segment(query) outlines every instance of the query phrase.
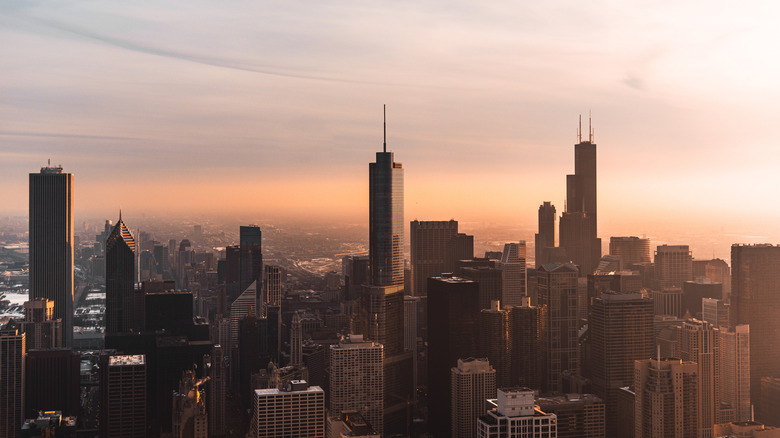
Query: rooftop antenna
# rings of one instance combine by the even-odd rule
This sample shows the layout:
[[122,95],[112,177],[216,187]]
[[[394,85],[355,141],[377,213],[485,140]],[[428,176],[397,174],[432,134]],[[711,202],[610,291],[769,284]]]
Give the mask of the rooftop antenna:
[[386,152],[386,104],[383,104],[383,152],[387,153]]
[[122,210],[120,205],[119,212],[119,221],[123,220],[122,219]]
[[594,132],[592,126],[592,119],[591,110],[589,110],[589,142],[592,143],[593,143],[594,138]]
[[581,143],[582,141],[582,118],[580,113],[579,118],[579,125],[577,134],[578,136],[578,143]]
[[49,157],[47,167],[51,167],[51,165],[50,161],[51,161]]

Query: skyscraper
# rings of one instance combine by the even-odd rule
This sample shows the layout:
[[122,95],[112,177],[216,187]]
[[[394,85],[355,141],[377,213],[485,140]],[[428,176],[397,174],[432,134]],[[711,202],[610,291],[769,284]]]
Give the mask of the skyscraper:
[[501,309],[499,301],[493,301],[490,309],[481,309],[479,316],[479,356],[487,358],[495,369],[496,375],[495,379],[497,387],[508,387],[518,383],[511,380],[512,374],[512,341],[514,341],[510,327],[510,311],[508,307]]
[[63,412],[63,414],[75,416],[80,413],[80,363],[81,355],[69,349],[58,348],[46,350],[28,350],[26,357],[25,372],[25,414],[29,415],[33,412],[54,410]]
[[337,344],[330,346],[330,363],[329,400],[328,411],[333,415],[339,415],[342,411],[353,410],[358,410],[374,429],[378,431],[383,430],[384,369],[383,362],[384,357],[382,345],[377,343],[364,340],[362,335],[352,335],[343,339]]
[[692,256],[688,245],[659,245],[655,253],[655,277],[658,289],[671,288],[682,288],[684,283],[693,279],[692,268]]
[[436,436],[450,436],[451,419],[450,404],[451,391],[448,371],[457,364],[458,359],[476,356],[478,351],[479,299],[478,283],[461,278],[447,276],[428,279],[428,343],[429,431]]
[[590,126],[588,140],[583,140],[580,125],[579,143],[575,145],[575,173],[567,176],[567,194],[566,207],[559,224],[560,230],[559,234],[560,244],[566,251],[566,256],[570,262],[579,266],[581,277],[594,272],[601,256],[601,239],[597,237],[597,172],[596,145],[593,141],[593,130]]
[[510,308],[510,335],[512,356],[511,360],[512,366],[511,377],[522,386],[534,389],[542,389],[543,375],[547,370],[546,359],[541,353],[541,329],[544,316],[543,307],[531,306],[527,302],[522,306],[515,306]]
[[556,211],[554,206],[547,200],[540,206],[538,212],[538,233],[535,234],[535,266],[538,267],[543,264],[551,262],[549,255],[551,248],[555,248],[555,233]]
[[594,393],[604,401],[606,409],[606,421],[608,436],[615,436],[617,427],[618,393],[621,387],[629,386],[633,383],[634,361],[652,357],[654,350],[654,335],[653,326],[654,314],[653,301],[637,293],[620,294],[606,291],[602,296],[594,299],[591,313],[589,318],[591,359],[588,364],[588,376],[592,380]]
[[261,311],[261,316],[266,317],[266,306],[277,306],[281,305],[282,295],[282,269],[278,266],[272,265],[268,265],[264,267],[265,273],[265,280],[264,289],[265,287],[264,302]]
[[240,226],[240,277],[239,286],[240,290],[244,290],[254,281],[258,281],[258,290],[261,290],[263,279],[262,237],[262,233],[258,225]]
[[761,244],[763,245],[733,245],[731,251],[732,273],[732,287],[730,317],[731,321],[730,326],[735,327],[740,324],[750,324],[750,377],[751,381],[750,392],[756,405],[757,421],[768,423],[762,416],[764,411],[778,411],[778,406],[763,406],[763,400],[757,396],[760,392],[762,378],[780,376],[780,326],[777,322],[777,318],[780,313],[780,246]]
[[695,362],[684,362],[679,359],[646,359],[634,361],[635,415],[634,413],[635,438],[672,437],[697,438],[697,401],[698,385],[697,366]]
[[557,415],[543,412],[535,403],[534,392],[530,388],[514,387],[512,388],[499,388],[497,391],[498,399],[488,400],[490,409],[486,414],[477,419],[477,438],[557,438]]
[[721,391],[718,382],[720,377],[719,366],[719,354],[717,342],[717,331],[709,323],[693,319],[685,321],[678,330],[678,350],[683,361],[691,361],[697,364],[698,385],[697,418],[697,433],[699,437],[713,437],[713,425],[717,422],[721,405],[720,400]]
[[146,378],[147,370],[146,357],[142,355],[126,355],[124,356],[101,356],[101,370],[100,388],[101,394],[100,417],[100,424],[101,436],[110,437],[147,437],[147,405]]
[[301,319],[298,310],[293,314],[290,341],[290,365],[303,365],[302,352],[302,328]]
[[73,201],[74,197],[73,174],[64,173],[61,166],[41,168],[41,173],[30,173],[29,178],[29,263],[30,300],[37,298],[46,298],[54,301],[54,319],[62,319],[63,346],[71,346],[73,329],[73,298],[74,252]]
[[646,238],[641,238],[634,236],[629,237],[610,237],[609,250],[609,255],[617,256],[621,258],[623,266],[627,266],[632,264],[647,263],[651,263],[650,250],[650,240]]
[[514,306],[522,304],[522,300],[527,294],[526,248],[525,241],[521,241],[517,243],[505,243],[501,259],[502,279],[502,296],[501,300],[504,305]]
[[62,335],[62,321],[59,319],[53,319],[54,311],[54,305],[53,301],[43,298],[39,298],[24,303],[25,318],[20,323],[21,332],[25,333],[27,337],[27,345],[28,349],[45,349],[61,347]]
[[454,267],[448,266],[448,248],[451,241],[458,232],[458,222],[454,220],[446,221],[421,221],[415,220],[410,223],[410,235],[412,286],[411,294],[415,296],[426,296],[427,278],[436,277]]
[[120,217],[116,225],[111,232],[106,242],[106,333],[111,334],[129,332],[132,328],[140,331],[141,327],[133,327],[134,323],[135,304],[133,300],[134,296],[135,266],[135,256],[136,244],[132,234],[123,221],[120,213]]
[[490,362],[486,359],[467,358],[457,360],[457,366],[451,368],[451,383],[452,437],[461,438],[476,438],[476,422],[478,417],[485,414],[487,410],[487,400],[496,398],[496,371],[490,366]]
[[728,327],[722,327],[717,332],[718,339],[717,343],[719,350],[718,366],[719,376],[718,382],[720,394],[720,417],[715,419],[719,424],[731,421],[739,422],[751,420],[751,397],[759,398],[757,394],[751,394],[750,389],[750,327],[746,325],[738,325],[732,330],[728,330]]
[[253,399],[250,420],[250,434],[251,438],[276,437],[302,437],[325,438],[325,400],[324,391],[319,386],[311,386],[304,380],[292,380],[282,387],[277,389],[258,389],[253,391]]
[[385,135],[382,152],[376,152],[376,163],[369,163],[369,264],[370,270],[369,285],[364,287],[361,295],[360,316],[363,334],[367,339],[384,345],[384,397],[385,417],[382,428],[375,425],[376,430],[386,433],[393,431],[401,432],[405,423],[406,400],[412,398],[412,353],[404,350],[403,298],[404,292],[404,256],[403,252],[404,202],[403,168],[401,163],[395,162],[393,153],[387,151]]
[[557,392],[562,391],[561,378],[563,372],[569,370],[577,370],[579,366],[577,307],[577,293],[578,271],[577,267],[571,264],[548,264],[540,267],[538,271],[538,304],[542,309],[544,319],[541,328],[541,352],[547,365],[542,388],[548,392]]
[[10,329],[0,330],[0,438],[13,438],[17,436],[24,419],[25,390],[26,340],[25,334]]

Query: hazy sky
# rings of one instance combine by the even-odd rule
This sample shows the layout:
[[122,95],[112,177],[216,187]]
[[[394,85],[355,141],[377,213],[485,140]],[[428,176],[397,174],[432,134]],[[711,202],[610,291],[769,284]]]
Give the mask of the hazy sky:
[[76,175],[76,213],[114,216],[120,204],[125,211],[350,218],[367,221],[368,165],[382,145],[382,103],[388,105],[388,145],[406,170],[406,213],[408,218],[535,224],[538,204],[548,199],[562,212],[566,174],[572,172],[577,116],[592,110],[599,157],[599,234],[660,234],[669,229],[695,229],[732,230],[780,241],[780,203],[776,202],[780,156],[780,61],[778,57],[780,6],[773,2],[607,1],[491,2],[361,1],[207,2],[2,0],[0,12],[0,214],[26,214],[28,177],[50,159]]

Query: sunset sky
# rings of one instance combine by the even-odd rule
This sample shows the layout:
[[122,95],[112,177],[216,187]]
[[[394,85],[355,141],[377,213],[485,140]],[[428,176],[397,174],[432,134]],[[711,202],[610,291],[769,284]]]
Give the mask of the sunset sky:
[[729,230],[773,242],[780,242],[780,125],[779,3],[737,4],[733,2],[654,1],[449,2],[413,1],[158,2],[3,0],[0,7],[0,214],[27,214],[28,173],[38,171],[49,159],[75,174],[77,215],[113,217],[116,210],[177,214],[316,217],[368,221],[368,164],[382,145],[382,103],[388,107],[388,148],[405,167],[407,218],[515,223],[534,228],[539,203],[550,200],[562,212],[566,173],[572,173],[578,115],[592,111],[598,154],[599,234],[670,235],[667,230]]

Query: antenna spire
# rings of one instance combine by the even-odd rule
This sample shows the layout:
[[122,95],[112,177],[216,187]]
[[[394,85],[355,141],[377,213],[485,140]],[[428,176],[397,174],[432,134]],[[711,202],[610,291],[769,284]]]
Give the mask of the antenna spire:
[[122,210],[120,206],[119,211],[119,221],[122,221]]
[[386,104],[383,104],[383,152],[387,153],[386,148]]
[[577,132],[578,138],[578,143],[581,143],[582,141],[582,118],[580,113],[579,117],[579,121],[578,134]]
[[592,119],[591,110],[589,110],[589,142],[592,143],[593,143],[594,132],[592,126]]

